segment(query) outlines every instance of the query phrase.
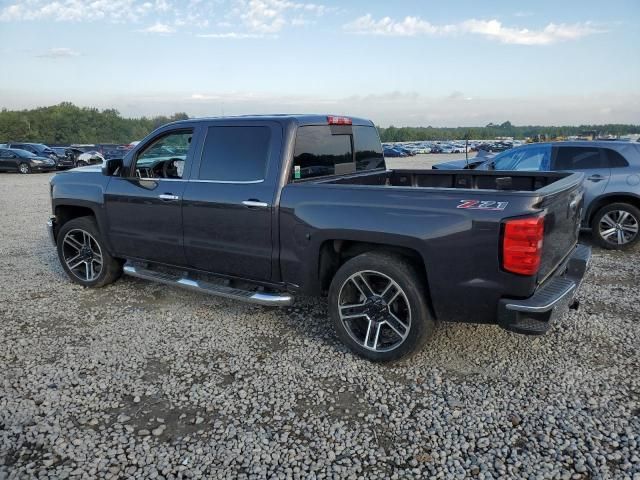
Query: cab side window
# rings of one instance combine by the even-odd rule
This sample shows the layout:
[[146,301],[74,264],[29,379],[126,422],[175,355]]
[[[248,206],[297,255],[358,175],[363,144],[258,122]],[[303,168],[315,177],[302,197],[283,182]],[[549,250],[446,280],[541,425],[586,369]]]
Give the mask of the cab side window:
[[135,176],[142,178],[158,178],[179,179],[183,178],[185,162],[189,151],[191,147],[191,142],[193,131],[190,129],[167,133],[155,139],[149,144],[144,147],[137,155],[135,165]]
[[515,148],[505,152],[496,158],[494,162],[494,168],[497,170],[533,171],[549,170],[550,147],[546,146],[537,147]]
[[606,168],[599,148],[595,147],[571,147],[559,146],[557,152],[555,163],[555,170],[576,170],[591,169]]
[[607,162],[607,166],[611,168],[615,168],[628,167],[629,164],[622,154],[614,150],[609,148],[605,148],[604,150],[606,157]]
[[267,126],[212,126],[208,128],[200,167],[197,179],[210,181],[236,183],[257,182],[264,180],[271,147],[271,129]]

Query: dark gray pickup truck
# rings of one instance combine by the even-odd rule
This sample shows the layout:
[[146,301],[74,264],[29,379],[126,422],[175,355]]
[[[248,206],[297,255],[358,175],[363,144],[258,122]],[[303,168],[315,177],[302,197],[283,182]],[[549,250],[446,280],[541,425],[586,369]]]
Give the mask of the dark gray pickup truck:
[[101,167],[84,167],[57,174],[51,180],[52,214],[48,227],[63,267],[73,281],[88,287],[101,287],[116,280],[121,273],[230,298],[267,305],[289,305],[296,294],[328,296],[328,309],[340,339],[358,354],[375,361],[397,360],[419,350],[433,331],[437,320],[497,324],[516,332],[534,334],[546,333],[552,319],[570,305],[589,263],[590,249],[577,243],[583,199],[582,173],[543,172],[387,170],[377,132],[371,121],[345,117],[310,115],[278,115],[188,120],[165,125],[148,136],[123,159],[111,159]]

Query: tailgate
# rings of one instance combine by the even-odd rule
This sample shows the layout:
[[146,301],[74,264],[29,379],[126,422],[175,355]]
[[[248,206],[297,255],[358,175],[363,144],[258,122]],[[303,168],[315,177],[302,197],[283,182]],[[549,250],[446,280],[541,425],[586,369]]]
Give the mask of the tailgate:
[[538,276],[538,283],[544,281],[571,252],[577,243],[580,229],[583,205],[583,189],[582,182],[569,188],[552,194],[544,198],[539,206],[546,211],[545,220],[543,249],[540,268]]

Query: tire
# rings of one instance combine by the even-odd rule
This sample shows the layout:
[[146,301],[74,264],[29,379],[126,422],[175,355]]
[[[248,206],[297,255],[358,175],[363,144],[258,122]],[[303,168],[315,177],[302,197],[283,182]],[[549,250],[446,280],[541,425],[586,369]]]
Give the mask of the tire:
[[[386,253],[370,252],[352,258],[339,268],[333,279],[329,290],[328,303],[329,312],[339,339],[355,353],[369,360],[377,362],[390,362],[407,358],[420,350],[435,330],[435,322],[430,313],[425,293],[425,284],[415,269],[402,257]],[[353,305],[353,308],[345,308],[345,305]],[[370,295],[365,300],[365,292]]]
[[18,169],[19,173],[24,174],[29,174],[32,172],[31,168],[29,164],[23,162],[18,165]]
[[[57,235],[57,250],[59,259],[64,270],[72,281],[86,287],[97,288],[110,284],[119,278],[122,272],[122,262],[109,254],[93,217],[86,216],[72,219],[62,225]],[[90,245],[90,249],[86,249],[87,245]]]
[[625,250],[631,248],[639,242],[640,238],[640,209],[630,204],[624,203],[613,203],[603,207],[597,211],[592,220],[591,225],[593,238],[598,245],[606,249],[619,250]]

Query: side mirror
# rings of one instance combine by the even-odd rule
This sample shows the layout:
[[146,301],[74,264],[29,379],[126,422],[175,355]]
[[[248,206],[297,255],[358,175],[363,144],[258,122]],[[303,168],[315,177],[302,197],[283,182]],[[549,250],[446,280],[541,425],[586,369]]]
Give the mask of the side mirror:
[[102,167],[102,174],[106,176],[113,176],[117,171],[123,167],[123,159],[113,159],[105,160]]

